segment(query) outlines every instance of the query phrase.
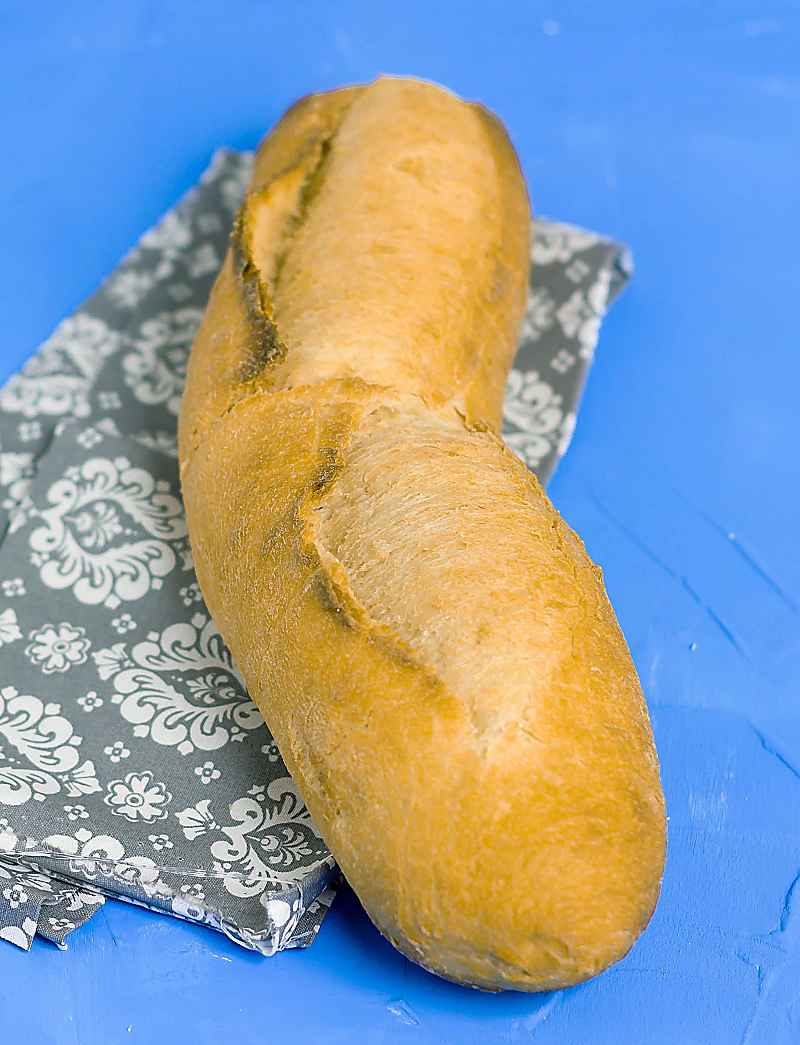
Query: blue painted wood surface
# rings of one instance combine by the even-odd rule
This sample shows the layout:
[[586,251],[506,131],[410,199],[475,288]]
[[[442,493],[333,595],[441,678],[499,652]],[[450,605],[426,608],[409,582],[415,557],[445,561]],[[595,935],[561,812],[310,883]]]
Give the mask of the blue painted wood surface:
[[0,1029],[3,1039],[69,1045],[238,1042],[491,1043],[795,1043],[800,1037],[800,806],[800,605],[797,304],[800,275],[800,194],[796,185],[800,135],[800,15],[796,2],[610,2],[402,3],[130,2],[114,4],[6,3],[0,13],[0,86],[3,156],[0,172],[0,378],[16,369],[44,336],[98,284],[135,240],[193,182],[219,144],[249,147],[297,95],[390,71],[428,76],[489,104],[505,118],[520,153],[537,211],[615,234],[635,249],[637,276],[607,321],[572,448],[550,488],[553,499],[601,563],[651,705],[671,818],[669,862],[661,903],[646,935],[624,962],[589,984],[550,996],[482,995],[443,983],[410,965],[378,937],[350,895],[341,897],[312,949],[262,960],[201,929],[111,902],[61,953],[39,941],[29,955],[0,946]]

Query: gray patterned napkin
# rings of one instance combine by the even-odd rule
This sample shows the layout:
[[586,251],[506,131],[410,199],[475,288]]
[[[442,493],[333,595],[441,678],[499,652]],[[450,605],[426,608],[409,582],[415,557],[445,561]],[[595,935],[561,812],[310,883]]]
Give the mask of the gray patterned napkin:
[[[0,394],[0,937],[27,949],[36,931],[60,946],[110,895],[212,927],[264,955],[311,942],[332,899],[338,873],[205,607],[195,578],[177,480],[176,422],[189,348],[227,244],[228,230],[250,174],[252,155],[221,150],[196,188],[148,234],[90,300],[63,323]],[[545,481],[566,449],[604,311],[630,274],[627,251],[597,235],[540,219],[535,225],[532,293],[505,404],[505,439]]]

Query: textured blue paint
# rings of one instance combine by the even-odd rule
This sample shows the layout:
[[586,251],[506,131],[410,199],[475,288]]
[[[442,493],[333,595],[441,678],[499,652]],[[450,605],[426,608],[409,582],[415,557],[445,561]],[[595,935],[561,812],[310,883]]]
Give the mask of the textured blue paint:
[[634,245],[637,277],[607,322],[573,447],[552,485],[552,496],[602,565],[652,706],[670,811],[670,855],[662,902],[647,934],[626,961],[588,985],[548,997],[484,996],[445,984],[413,967],[380,940],[349,895],[340,899],[312,950],[262,961],[211,933],[111,902],[63,954],[39,942],[30,956],[0,946],[0,1031],[52,1045],[231,1041],[565,1043],[795,1043],[800,1038],[800,581],[797,427],[800,374],[796,310],[800,266],[797,158],[800,141],[800,14],[790,2],[502,3],[496,25],[484,3],[447,2],[153,3],[4,4],[0,17],[0,93],[3,115],[0,374],[5,375],[97,284],[144,229],[192,183],[217,145],[250,146],[297,94],[391,71],[427,75],[496,107],[511,127],[538,211],[603,229]]

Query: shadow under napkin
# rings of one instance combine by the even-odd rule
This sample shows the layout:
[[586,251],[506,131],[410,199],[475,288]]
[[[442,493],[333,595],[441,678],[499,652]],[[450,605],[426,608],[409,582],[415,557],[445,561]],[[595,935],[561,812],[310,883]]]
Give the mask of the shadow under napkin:
[[[63,324],[0,393],[0,625],[0,937],[27,949],[36,931],[58,944],[97,910],[106,894],[210,926],[265,954],[311,942],[334,895],[338,873],[203,603],[193,570],[178,484],[176,422],[189,348],[227,244],[229,226],[246,188],[252,156],[225,150],[217,153],[199,185],[148,234],[90,300]],[[545,482],[567,447],[603,313],[630,273],[628,251],[592,233],[542,220],[534,226],[534,283],[505,403],[505,438]]]

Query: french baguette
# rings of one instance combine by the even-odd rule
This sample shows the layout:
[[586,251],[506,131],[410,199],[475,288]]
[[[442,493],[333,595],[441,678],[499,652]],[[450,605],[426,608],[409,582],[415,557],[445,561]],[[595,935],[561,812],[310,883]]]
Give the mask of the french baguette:
[[307,97],[290,110],[259,148],[250,189],[193,348],[180,419],[181,474],[194,558],[203,594],[329,848],[375,924],[406,956],[448,979],[486,989],[546,990],[580,982],[623,956],[646,924],[657,900],[665,850],[664,806],[650,725],[637,676],[597,568],[530,473],[499,438],[503,390],[525,304],[528,275],[530,213],[524,181],[505,130],[493,115],[429,83],[383,77],[370,85]]

